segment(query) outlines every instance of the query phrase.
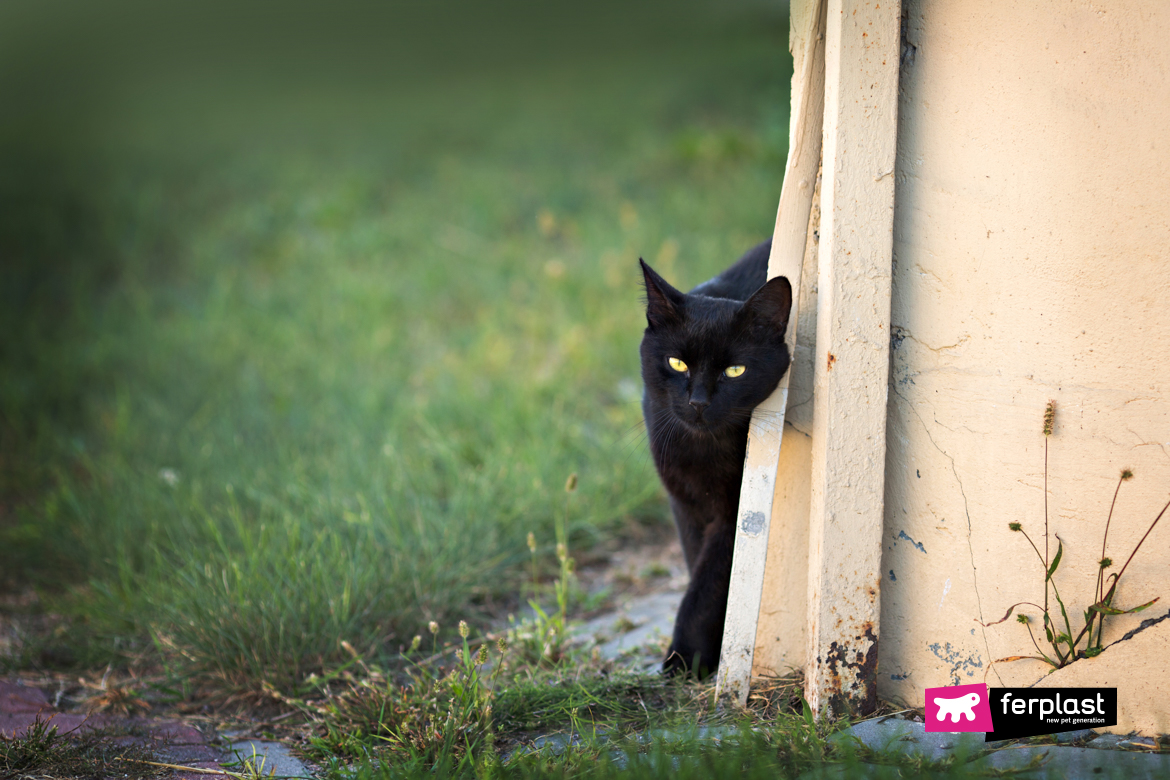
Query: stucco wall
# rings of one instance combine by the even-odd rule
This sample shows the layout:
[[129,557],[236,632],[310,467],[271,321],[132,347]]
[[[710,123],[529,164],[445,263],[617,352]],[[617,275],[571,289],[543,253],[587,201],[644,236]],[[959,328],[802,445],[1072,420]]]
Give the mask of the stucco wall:
[[[1049,526],[1064,542],[1064,558],[1056,579],[1077,630],[1091,600],[1104,523],[1119,471],[1129,466],[1137,476],[1120,490],[1107,552],[1120,565],[1170,494],[1170,5],[1140,0],[1093,3],[1062,0],[905,0],[895,208],[891,373],[888,418],[879,687],[881,696],[921,706],[924,687],[986,681],[992,685],[1028,685],[1042,677],[1047,667],[1031,660],[988,666],[994,658],[1034,652],[1025,627],[1012,621],[984,629],[1014,602],[1043,600],[1043,573],[1032,548],[1007,523],[1019,521],[1043,549],[1043,409],[1052,398],[1058,411],[1049,451]],[[1129,607],[1159,595],[1164,600],[1144,614],[1109,619],[1107,643],[1170,609],[1170,521],[1156,530],[1124,576],[1117,604]],[[1153,660],[1160,643],[1144,642],[1091,661],[1101,669],[1123,663],[1130,673],[1106,675],[1118,685],[1123,720],[1128,703],[1150,698],[1140,648]],[[1130,719],[1147,730],[1170,705],[1146,701],[1146,715]]]

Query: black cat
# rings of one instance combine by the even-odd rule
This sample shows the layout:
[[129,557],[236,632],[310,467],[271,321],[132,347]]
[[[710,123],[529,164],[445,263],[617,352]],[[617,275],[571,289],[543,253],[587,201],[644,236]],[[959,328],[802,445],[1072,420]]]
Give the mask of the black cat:
[[752,249],[723,273],[684,294],[669,285],[643,261],[648,323],[641,345],[644,414],[652,456],[669,497],[691,578],[676,618],[672,642],[663,669],[668,675],[687,670],[703,676],[715,670],[719,660],[731,568],[737,511],[751,412],[773,392],[791,362],[784,339],[791,306],[791,286],[785,277],[766,280],[770,240]]

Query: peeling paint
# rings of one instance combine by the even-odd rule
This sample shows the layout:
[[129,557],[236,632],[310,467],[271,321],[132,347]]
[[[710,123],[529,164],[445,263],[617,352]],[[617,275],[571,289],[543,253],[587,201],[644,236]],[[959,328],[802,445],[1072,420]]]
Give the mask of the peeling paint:
[[830,712],[835,715],[857,715],[871,713],[877,706],[877,685],[878,639],[870,622],[863,624],[861,633],[854,637],[854,642],[844,646],[836,641],[831,642],[826,657],[821,661],[828,676],[825,687]]
[[752,537],[758,536],[763,530],[766,523],[766,519],[762,511],[752,511],[745,514],[740,523],[740,530],[745,534]]
[[908,541],[921,552],[926,553],[923,543],[916,541],[912,538],[902,529],[895,538],[895,541],[899,539]]
[[970,678],[975,676],[975,670],[983,668],[982,657],[976,652],[970,652],[965,655],[963,648],[954,648],[949,641],[944,644],[936,642],[927,646],[932,653],[950,667],[949,671],[951,684],[956,685],[962,684],[960,672],[965,672],[966,676]]

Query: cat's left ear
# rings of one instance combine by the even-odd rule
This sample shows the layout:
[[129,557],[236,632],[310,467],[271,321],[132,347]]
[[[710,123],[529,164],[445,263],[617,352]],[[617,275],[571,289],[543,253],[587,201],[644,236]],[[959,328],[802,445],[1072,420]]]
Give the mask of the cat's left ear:
[[639,261],[643,271],[645,285],[648,323],[652,328],[677,323],[681,318],[681,312],[684,304],[685,296],[668,283],[640,258]]
[[786,330],[792,303],[792,289],[787,277],[779,276],[771,279],[745,302],[744,309],[755,321],[774,328],[782,337]]

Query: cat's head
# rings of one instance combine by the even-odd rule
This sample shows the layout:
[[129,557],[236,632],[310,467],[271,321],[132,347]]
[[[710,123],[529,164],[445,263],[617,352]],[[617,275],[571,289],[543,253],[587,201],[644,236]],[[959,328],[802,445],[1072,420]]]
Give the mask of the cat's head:
[[693,433],[716,433],[732,426],[744,426],[750,418],[751,410],[771,394],[791,362],[784,339],[791,306],[791,286],[784,276],[771,279],[745,302],[679,292],[642,261],[645,282],[647,326],[641,346],[643,383],[647,395],[662,415],[670,415]]

